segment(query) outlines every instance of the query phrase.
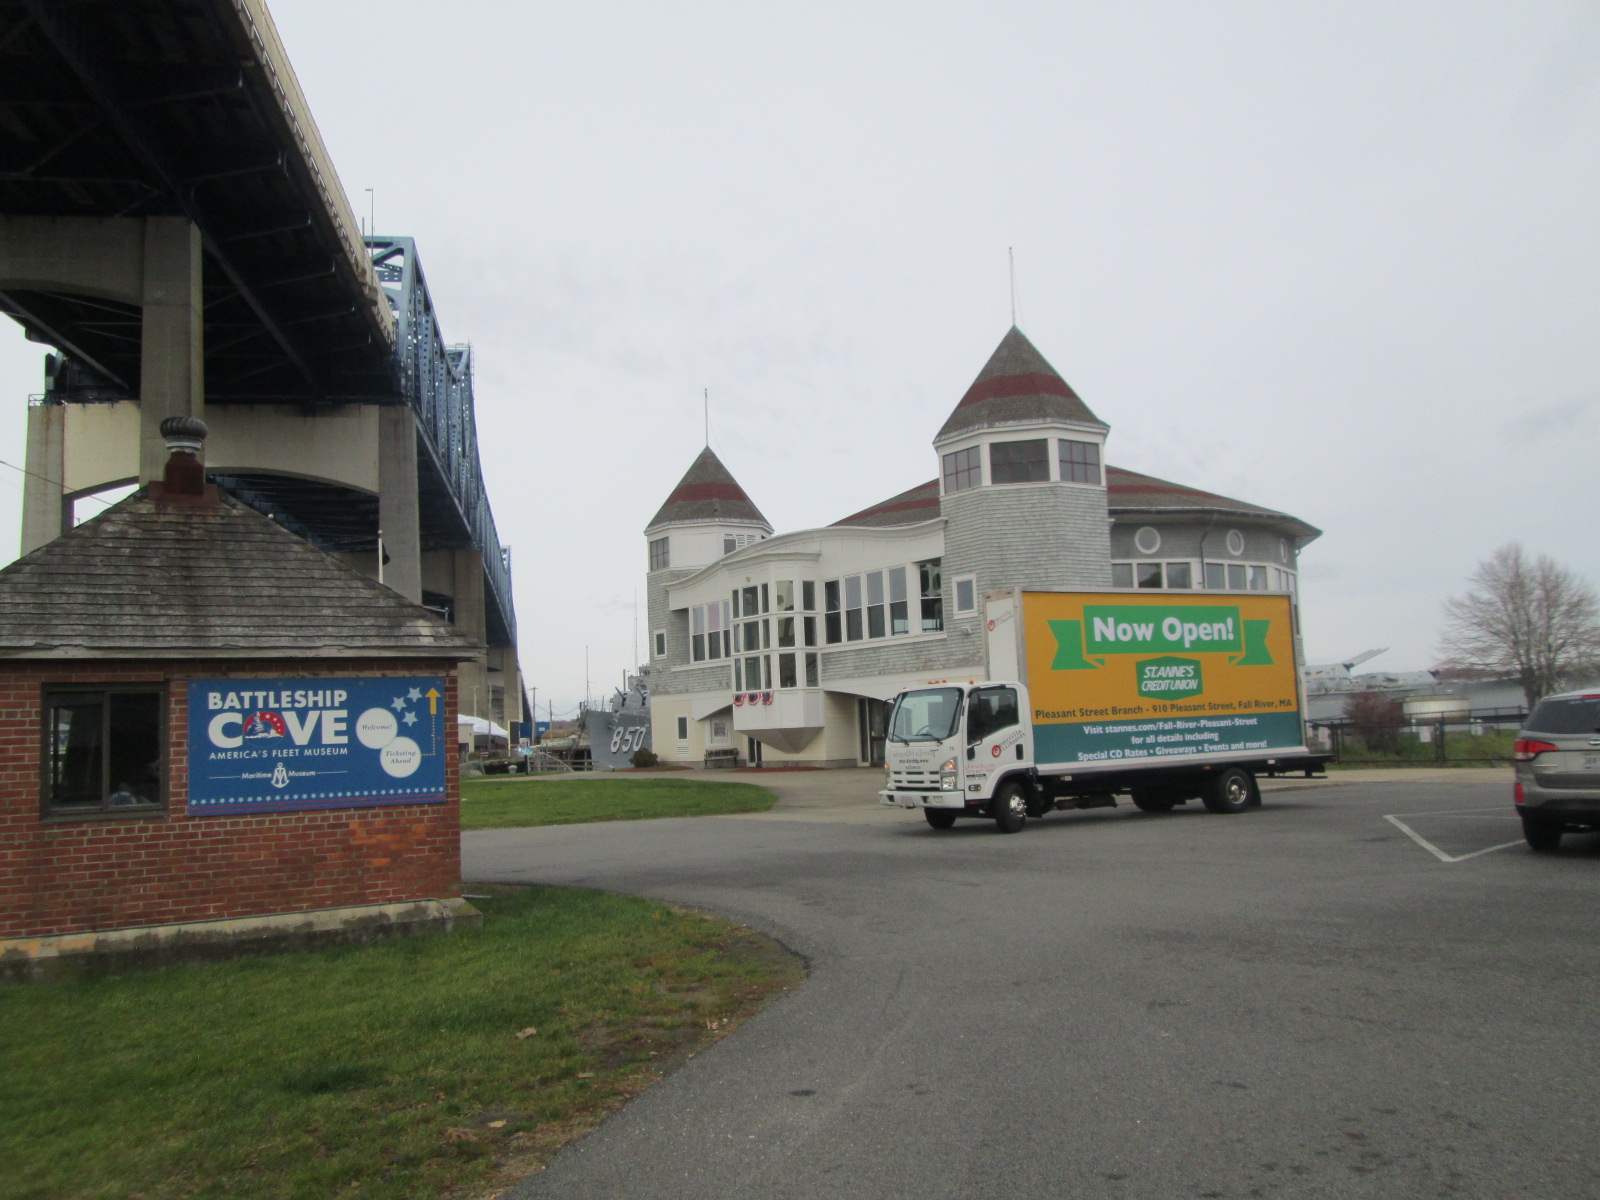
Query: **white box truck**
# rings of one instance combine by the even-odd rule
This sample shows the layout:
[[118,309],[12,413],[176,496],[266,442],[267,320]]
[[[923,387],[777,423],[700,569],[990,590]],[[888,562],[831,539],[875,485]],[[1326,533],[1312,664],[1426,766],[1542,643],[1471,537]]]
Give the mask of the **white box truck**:
[[1163,812],[1197,798],[1212,812],[1236,813],[1259,803],[1258,775],[1320,774],[1330,757],[1307,749],[1295,606],[1288,594],[1255,592],[1063,592],[1014,589],[985,596],[983,618],[987,665],[984,679],[935,678],[900,692],[890,713],[886,750],[888,781],[879,798],[887,805],[920,810],[935,829],[948,829],[961,817],[987,817],[1008,834],[1054,809],[1108,807],[1122,794],[1145,812]]

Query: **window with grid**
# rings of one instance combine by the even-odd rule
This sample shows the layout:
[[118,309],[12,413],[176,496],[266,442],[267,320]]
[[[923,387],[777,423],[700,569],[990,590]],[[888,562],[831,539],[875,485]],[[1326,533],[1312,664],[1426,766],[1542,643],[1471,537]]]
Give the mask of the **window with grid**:
[[943,455],[943,489],[946,494],[976,487],[981,484],[981,447],[973,447]]
[[1069,440],[1060,440],[1059,444],[1059,473],[1061,481],[1094,484],[1101,483],[1100,447],[1094,443]]
[[1023,441],[995,442],[990,447],[990,481],[995,484],[1049,481],[1047,439],[1031,439]]
[[139,689],[51,690],[44,693],[43,809],[46,816],[116,814],[158,810],[163,803],[162,768],[165,741],[163,735],[165,691],[148,687]]

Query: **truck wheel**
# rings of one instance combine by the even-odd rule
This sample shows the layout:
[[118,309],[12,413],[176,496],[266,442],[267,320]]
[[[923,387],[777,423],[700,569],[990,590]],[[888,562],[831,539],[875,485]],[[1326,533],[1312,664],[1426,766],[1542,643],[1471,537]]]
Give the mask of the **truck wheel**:
[[955,824],[957,813],[951,810],[930,808],[923,808],[923,814],[928,825],[937,830],[948,830]]
[[1251,806],[1255,789],[1249,772],[1239,768],[1229,768],[1208,779],[1203,800],[1205,807],[1213,813],[1238,813]]
[[1001,786],[991,803],[991,810],[998,829],[1003,833],[1016,833],[1023,829],[1027,819],[1027,797],[1023,788],[1016,783],[1008,783]]
[[1176,799],[1170,795],[1158,792],[1142,791],[1134,791],[1131,795],[1132,802],[1141,811],[1149,813],[1164,813],[1169,812],[1176,806]]
[[1554,823],[1522,813],[1521,816],[1525,841],[1532,850],[1540,852],[1552,852],[1559,848],[1564,828],[1558,823]]

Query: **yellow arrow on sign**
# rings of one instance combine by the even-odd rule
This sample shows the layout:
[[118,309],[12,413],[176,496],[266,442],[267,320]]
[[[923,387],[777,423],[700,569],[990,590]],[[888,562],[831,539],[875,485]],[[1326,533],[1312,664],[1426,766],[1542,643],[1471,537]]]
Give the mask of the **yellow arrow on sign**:
[[431,689],[425,694],[430,702],[430,715],[437,715],[437,702],[441,694],[435,689]]

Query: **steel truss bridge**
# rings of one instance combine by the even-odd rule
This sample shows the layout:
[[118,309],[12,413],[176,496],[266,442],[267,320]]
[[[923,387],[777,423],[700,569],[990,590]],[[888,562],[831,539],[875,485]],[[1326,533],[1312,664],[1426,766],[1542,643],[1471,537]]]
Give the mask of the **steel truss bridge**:
[[[97,221],[182,217],[198,234],[202,263],[204,405],[208,411],[229,406],[292,406],[305,415],[332,414],[356,405],[406,406],[416,417],[418,530],[422,550],[476,548],[484,564],[485,630],[490,645],[515,645],[509,554],[499,543],[479,464],[470,348],[445,342],[413,241],[362,236],[262,0],[0,0],[0,219],[77,220],[91,257]],[[124,299],[54,284],[0,261],[0,310],[24,325],[30,338],[57,348],[47,402],[86,405],[141,397],[141,307]],[[378,550],[378,496],[280,471],[256,472],[235,465],[215,478],[223,487],[325,549],[355,553]]]

